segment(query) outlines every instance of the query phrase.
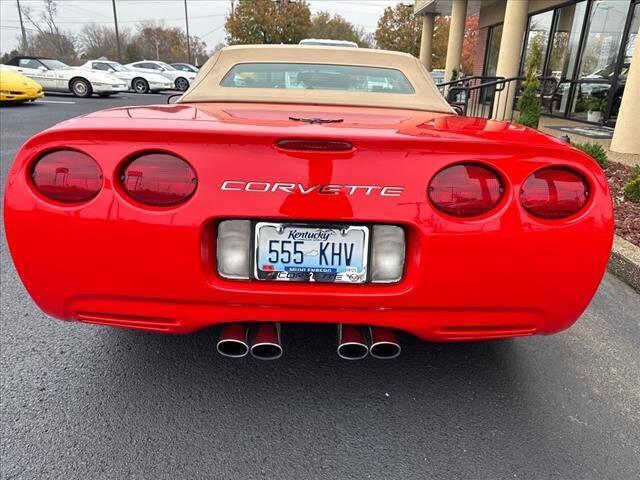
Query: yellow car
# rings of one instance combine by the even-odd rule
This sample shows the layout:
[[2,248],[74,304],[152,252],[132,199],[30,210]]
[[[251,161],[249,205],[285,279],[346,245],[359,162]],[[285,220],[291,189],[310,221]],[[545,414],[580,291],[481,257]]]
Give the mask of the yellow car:
[[21,102],[40,98],[44,95],[42,86],[35,81],[19,73],[5,70],[0,70],[0,102]]

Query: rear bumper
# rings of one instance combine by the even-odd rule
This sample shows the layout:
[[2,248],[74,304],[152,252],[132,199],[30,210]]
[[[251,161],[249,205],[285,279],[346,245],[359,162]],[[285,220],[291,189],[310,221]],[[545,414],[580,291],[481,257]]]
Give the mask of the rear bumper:
[[6,212],[7,231],[14,260],[29,292],[43,310],[56,318],[169,333],[188,333],[225,322],[304,322],[366,324],[395,328],[430,341],[477,340],[558,332],[572,325],[588,305],[604,273],[608,251],[609,233],[606,229],[589,231],[591,240],[582,246],[575,240],[580,233],[571,230],[537,235],[524,231],[448,235],[425,231],[420,225],[404,224],[407,235],[407,261],[403,278],[398,284],[320,284],[227,280],[216,275],[216,218],[197,226],[140,223],[124,217],[107,221],[46,212],[37,213],[8,208]]

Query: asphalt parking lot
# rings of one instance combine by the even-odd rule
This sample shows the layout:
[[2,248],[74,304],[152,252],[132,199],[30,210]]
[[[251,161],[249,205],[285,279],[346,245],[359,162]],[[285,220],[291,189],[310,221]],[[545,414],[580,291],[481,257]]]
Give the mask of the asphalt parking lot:
[[[187,336],[168,336],[57,322],[39,311],[22,286],[9,255],[3,228],[1,258],[1,387],[2,457],[0,466],[2,479],[64,478],[101,479],[145,478],[288,479],[504,479],[640,479],[640,295],[614,277],[607,275],[589,309],[571,330],[555,336],[470,344],[427,344],[404,336],[403,353],[397,360],[346,362],[336,358],[334,331],[328,327],[302,326],[283,330],[285,354],[279,361],[231,360],[220,357],[214,349],[215,333],[207,331]],[[113,98],[77,99],[68,95],[50,96],[34,104],[0,108],[2,192],[12,158],[26,138],[60,121],[95,110],[117,106],[166,102],[166,96],[123,94]]]

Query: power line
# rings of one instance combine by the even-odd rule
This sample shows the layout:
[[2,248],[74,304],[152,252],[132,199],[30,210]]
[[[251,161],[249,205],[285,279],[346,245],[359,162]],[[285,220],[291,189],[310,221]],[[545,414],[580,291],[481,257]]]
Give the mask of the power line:
[[221,25],[204,34],[199,37],[202,39],[211,34],[214,33],[219,30],[225,26],[224,24]]
[[[21,27],[16,25],[0,25],[1,28],[13,29],[17,30],[21,30]],[[38,31],[37,30],[27,27],[23,28],[27,31],[34,32]]]
[[94,15],[105,18],[109,18],[107,16],[101,13],[96,12],[86,8],[86,7],[81,6],[77,5],[74,5],[73,8],[79,9],[92,15]]

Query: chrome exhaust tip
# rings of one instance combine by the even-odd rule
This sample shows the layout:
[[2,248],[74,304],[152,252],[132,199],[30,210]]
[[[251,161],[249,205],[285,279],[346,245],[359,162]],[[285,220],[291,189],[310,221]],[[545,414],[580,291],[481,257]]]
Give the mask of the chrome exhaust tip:
[[247,330],[245,326],[238,324],[227,324],[222,326],[216,348],[221,355],[232,358],[240,358],[246,356],[249,351],[249,346],[247,342]]
[[364,334],[361,328],[356,326],[339,324],[338,327],[338,342],[337,353],[340,358],[347,360],[357,360],[364,359],[370,351]]
[[370,327],[371,346],[369,350],[372,357],[379,359],[392,359],[398,357],[401,352],[401,348],[395,332],[389,328],[379,327]]
[[280,339],[280,324],[276,323],[272,324],[268,323],[259,325],[254,328],[252,344],[250,350],[252,356],[257,359],[262,360],[274,360],[279,358],[283,355],[283,350]]

